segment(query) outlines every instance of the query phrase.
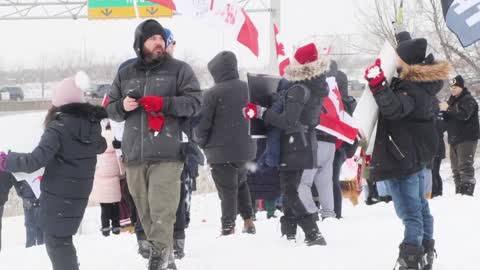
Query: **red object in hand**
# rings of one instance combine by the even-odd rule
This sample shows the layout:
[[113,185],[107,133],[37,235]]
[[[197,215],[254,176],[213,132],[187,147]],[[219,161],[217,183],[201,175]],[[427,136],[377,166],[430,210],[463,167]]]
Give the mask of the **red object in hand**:
[[147,114],[148,118],[149,129],[154,131],[159,132],[162,130],[163,126],[166,121],[162,113],[153,113],[151,112]]
[[384,73],[382,69],[381,68],[381,61],[380,59],[376,59],[375,64],[372,65],[368,67],[365,71],[365,76],[364,78],[368,81],[370,89],[372,92],[376,92],[378,90],[384,85],[386,81]]
[[244,110],[244,116],[247,120],[248,119],[258,118],[258,108],[256,104],[249,102],[248,101],[246,109],[245,107]]
[[159,112],[163,109],[164,103],[164,98],[160,96],[145,96],[139,100],[141,106],[143,106],[146,112]]

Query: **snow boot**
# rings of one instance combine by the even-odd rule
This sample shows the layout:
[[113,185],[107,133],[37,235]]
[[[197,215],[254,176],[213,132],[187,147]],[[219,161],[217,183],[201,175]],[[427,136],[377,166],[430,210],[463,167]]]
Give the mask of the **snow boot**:
[[423,270],[432,270],[433,264],[434,259],[438,256],[434,247],[435,245],[435,241],[433,240],[429,240],[427,241],[423,241],[423,245],[424,249],[425,252],[424,257],[425,266],[424,266]]
[[148,270],[165,270],[169,268],[167,268],[168,260],[168,253],[167,255],[168,250],[167,248],[159,249],[155,247],[152,243],[148,242],[150,246],[151,250],[150,251],[150,255],[147,267]]
[[138,240],[138,253],[145,259],[149,259],[150,255],[151,248],[149,242],[146,240]]
[[250,218],[244,220],[244,227],[242,232],[244,233],[251,234],[256,234],[256,229],[253,220]]
[[314,215],[308,215],[298,220],[298,224],[302,229],[305,233],[305,243],[309,246],[317,245],[321,245],[323,246],[327,244],[324,238],[321,234],[318,228],[318,226],[314,219]]
[[399,265],[398,270],[423,270],[424,265],[424,248],[410,245],[406,244],[400,244],[399,258],[397,260],[397,265]]
[[101,228],[102,235],[106,237],[110,236],[110,228]]
[[380,196],[379,199],[379,201],[383,202],[388,203],[392,201],[392,197],[390,196]]
[[474,179],[469,179],[471,180],[463,181],[460,185],[460,192],[462,195],[473,196],[475,188],[476,180]]
[[280,219],[281,229],[282,237],[286,235],[288,241],[289,240],[296,240],[297,224],[295,218],[291,218],[284,216],[283,215]]
[[232,223],[226,223],[222,224],[222,228],[221,233],[222,236],[226,236],[231,235],[235,233],[235,224],[234,222]]
[[113,228],[112,229],[112,233],[116,235],[119,235],[121,231],[121,227],[115,227]]
[[175,259],[181,259],[184,257],[185,257],[184,247],[185,245],[185,239],[174,239],[174,255]]

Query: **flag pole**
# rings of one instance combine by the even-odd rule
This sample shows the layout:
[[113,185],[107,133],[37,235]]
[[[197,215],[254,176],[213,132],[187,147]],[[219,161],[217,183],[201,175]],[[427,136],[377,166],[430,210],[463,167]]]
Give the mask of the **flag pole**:
[[136,18],[139,19],[140,19],[138,8],[138,6],[137,1],[139,0],[133,0],[134,9]]

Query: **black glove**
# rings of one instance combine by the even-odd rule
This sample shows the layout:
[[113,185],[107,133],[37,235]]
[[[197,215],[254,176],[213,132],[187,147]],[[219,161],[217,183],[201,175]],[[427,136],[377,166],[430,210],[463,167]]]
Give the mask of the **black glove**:
[[114,149],[121,149],[121,141],[120,141],[115,138],[112,143]]

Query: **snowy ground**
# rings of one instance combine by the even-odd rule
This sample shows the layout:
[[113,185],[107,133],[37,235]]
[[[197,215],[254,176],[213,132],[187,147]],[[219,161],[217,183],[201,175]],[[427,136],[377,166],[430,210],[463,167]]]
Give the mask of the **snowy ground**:
[[[392,204],[381,204],[373,206],[367,206],[362,203],[354,207],[348,201],[344,201],[344,220],[329,220],[318,224],[328,243],[327,247],[306,247],[303,243],[303,236],[299,235],[296,243],[291,243],[281,238],[278,219],[267,220],[264,213],[257,213],[257,236],[238,234],[227,237],[219,237],[219,223],[220,213],[219,200],[215,194],[193,196],[192,223],[187,232],[186,252],[187,256],[176,264],[182,270],[242,270],[246,269],[259,270],[273,269],[278,270],[304,269],[353,270],[381,270],[392,269],[398,252],[397,247],[402,237],[402,223],[396,218]],[[480,269],[478,244],[480,240],[480,197],[473,198],[454,195],[451,181],[446,181],[445,186],[445,196],[431,201],[431,207],[435,220],[435,234],[437,242],[438,258],[434,270],[476,270]],[[147,261],[136,254],[136,243],[134,235],[126,234],[105,238],[99,233],[100,220],[99,207],[88,208],[81,230],[81,234],[74,237],[82,270],[120,270],[145,269]],[[39,269],[51,269],[44,247],[24,249],[25,233],[23,225],[23,216],[3,219],[2,250],[0,254],[0,269],[24,270]],[[9,142],[13,148],[18,150],[28,148],[34,140],[22,133],[33,125],[38,126],[41,115],[37,114],[1,117],[0,149],[5,149]],[[442,173],[446,179],[449,175],[448,164],[443,164]],[[16,136],[10,135],[12,131],[4,132],[4,128],[15,129]],[[241,221],[236,225],[241,229]]]

